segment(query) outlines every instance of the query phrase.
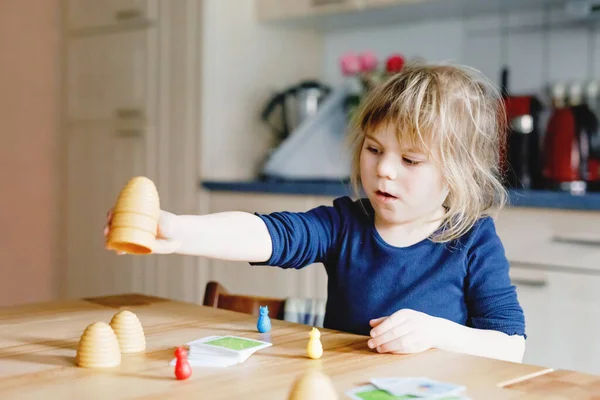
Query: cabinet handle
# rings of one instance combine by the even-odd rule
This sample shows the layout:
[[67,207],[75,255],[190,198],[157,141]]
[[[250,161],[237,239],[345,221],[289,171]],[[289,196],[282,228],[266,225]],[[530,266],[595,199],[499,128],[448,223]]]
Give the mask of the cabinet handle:
[[142,118],[143,114],[143,111],[139,109],[135,108],[120,108],[115,111],[115,113],[117,118],[123,119],[127,119]]
[[138,18],[142,15],[142,12],[138,9],[123,9],[125,10],[120,10],[115,13],[115,19],[119,21],[123,21],[130,20]]
[[318,7],[319,6],[329,5],[338,4],[342,4],[347,2],[347,0],[312,0],[312,6]]
[[554,243],[574,244],[583,245],[587,246],[600,247],[600,239],[593,239],[569,237],[567,236],[554,235],[551,240]]
[[544,287],[548,284],[546,280],[529,279],[517,278],[511,278],[512,283],[516,285],[535,287]]
[[117,136],[123,138],[136,138],[143,137],[143,130],[139,129],[121,129],[117,130]]

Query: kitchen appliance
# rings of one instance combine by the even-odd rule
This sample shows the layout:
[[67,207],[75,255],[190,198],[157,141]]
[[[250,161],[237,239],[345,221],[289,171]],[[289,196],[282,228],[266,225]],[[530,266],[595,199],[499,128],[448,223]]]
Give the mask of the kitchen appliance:
[[542,171],[540,138],[541,136],[540,119],[543,108],[542,104],[537,97],[530,95],[513,96],[509,94],[508,85],[508,69],[503,67],[501,79],[503,99],[506,115],[507,130],[505,134],[505,150],[501,154],[501,169],[505,178],[505,185],[512,188],[543,189],[544,182]]
[[278,142],[288,137],[290,133],[307,119],[314,116],[331,90],[328,86],[314,80],[306,80],[277,93],[270,98],[262,112],[262,120],[271,127],[276,137]]
[[303,119],[298,127],[291,132],[274,151],[269,154],[261,170],[261,179],[268,180],[336,181],[336,182],[349,180],[351,162],[347,139],[347,114],[344,108],[344,102],[347,96],[347,91],[343,86],[334,90],[325,98],[321,106],[314,115]]
[[555,98],[555,108],[548,122],[547,130],[544,141],[544,168],[543,172],[550,188],[578,193],[582,193],[589,190],[597,190],[600,185],[600,138],[598,130],[598,121],[597,117],[587,104],[582,103],[577,93],[572,93],[567,106],[560,98]]

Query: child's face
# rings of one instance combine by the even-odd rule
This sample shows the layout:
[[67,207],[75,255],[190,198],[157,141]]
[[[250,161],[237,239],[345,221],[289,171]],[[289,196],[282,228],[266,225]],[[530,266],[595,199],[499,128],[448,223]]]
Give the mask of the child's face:
[[424,152],[408,148],[398,141],[395,127],[388,125],[367,136],[363,145],[360,158],[360,171],[363,188],[373,207],[379,220],[389,224],[395,224],[412,222],[429,217],[433,214],[439,213],[448,192],[446,183],[441,170]]

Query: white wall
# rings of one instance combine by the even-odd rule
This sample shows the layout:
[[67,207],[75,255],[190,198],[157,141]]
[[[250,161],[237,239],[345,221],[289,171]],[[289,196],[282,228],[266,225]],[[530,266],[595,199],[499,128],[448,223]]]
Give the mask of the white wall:
[[[338,64],[339,56],[346,51],[373,50],[381,59],[393,52],[399,52],[410,58],[419,56],[431,61],[451,61],[466,64],[479,69],[494,82],[499,84],[501,67],[504,63],[510,67],[510,90],[515,93],[540,92],[545,85],[565,80],[584,80],[592,77],[600,79],[600,30],[592,31],[580,23],[578,27],[559,24],[568,19],[562,10],[547,10],[541,8],[530,12],[509,12],[503,15],[493,14],[470,18],[459,18],[435,22],[418,23],[411,25],[378,27],[367,29],[332,32],[326,34],[324,49],[324,67],[326,80],[339,83],[341,79]],[[526,30],[528,25],[539,25]],[[543,30],[544,23],[551,28]]]
[[204,4],[203,27],[203,71],[202,126],[204,151],[201,171],[202,179],[242,179],[255,178],[259,167],[274,137],[269,129],[260,119],[261,112],[267,101],[275,92],[306,78],[320,78],[322,74],[322,41],[319,33],[309,30],[296,30],[283,27],[278,28],[257,23],[254,0],[206,0]]

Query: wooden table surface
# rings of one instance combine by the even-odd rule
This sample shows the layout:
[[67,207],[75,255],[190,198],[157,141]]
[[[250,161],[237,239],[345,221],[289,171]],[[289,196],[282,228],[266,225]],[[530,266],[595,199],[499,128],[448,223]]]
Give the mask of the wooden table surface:
[[[142,295],[124,295],[108,297],[74,300],[0,308],[0,399],[68,399],[161,399],[165,398],[228,399],[286,399],[294,380],[309,368],[319,368],[330,377],[341,399],[348,398],[343,392],[368,382],[369,378],[384,376],[418,376],[465,385],[467,389],[466,395],[473,399],[506,399],[593,398],[589,397],[551,397],[543,391],[543,384],[528,384],[556,372],[544,367],[518,364],[435,350],[413,355],[378,354],[367,348],[366,337],[321,329],[324,355],[318,360],[307,359],[305,351],[310,327],[274,320],[272,330],[265,335],[256,331],[256,317],[248,315]],[[120,367],[106,370],[80,368],[75,365],[76,346],[84,329],[94,321],[109,322],[113,315],[121,309],[128,309],[137,315],[145,330],[147,349],[143,354],[123,355]],[[254,354],[245,363],[226,368],[194,367],[192,378],[177,382],[170,362],[175,348],[195,339],[210,335],[228,334],[270,341],[273,345]]]

